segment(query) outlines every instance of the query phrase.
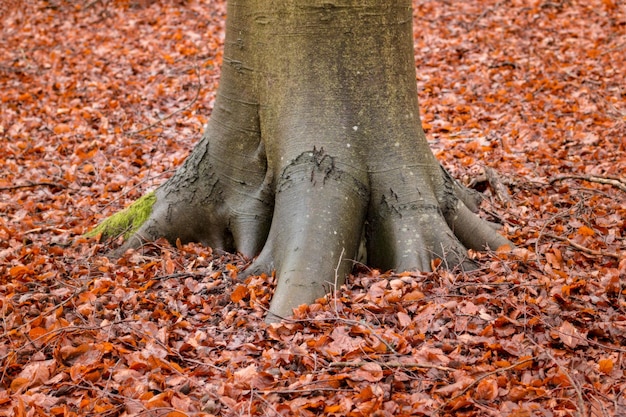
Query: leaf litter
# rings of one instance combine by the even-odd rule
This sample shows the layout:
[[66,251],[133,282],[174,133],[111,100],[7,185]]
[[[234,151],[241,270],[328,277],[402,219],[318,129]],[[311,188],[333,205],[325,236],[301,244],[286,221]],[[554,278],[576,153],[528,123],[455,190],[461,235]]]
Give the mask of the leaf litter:
[[457,178],[484,194],[483,216],[503,224],[503,231],[520,246],[514,253],[470,254],[480,260],[480,270],[465,274],[438,269],[433,273],[376,271],[359,265],[347,284],[311,305],[298,308],[293,318],[271,326],[264,323],[274,277],[257,275],[242,281],[236,276],[250,261],[194,244],[174,246],[160,240],[115,261],[105,257],[106,246],[80,237],[89,228],[163,182],[189,153],[211,113],[221,63],[225,13],[224,1],[197,0],[152,2],[140,0],[52,1],[4,2],[0,43],[0,158],[2,173],[0,180],[0,416],[235,416],[242,415],[433,416],[626,416],[626,284],[625,233],[626,31],[626,5],[619,1],[563,2],[414,2],[416,60],[422,119],[435,154]]

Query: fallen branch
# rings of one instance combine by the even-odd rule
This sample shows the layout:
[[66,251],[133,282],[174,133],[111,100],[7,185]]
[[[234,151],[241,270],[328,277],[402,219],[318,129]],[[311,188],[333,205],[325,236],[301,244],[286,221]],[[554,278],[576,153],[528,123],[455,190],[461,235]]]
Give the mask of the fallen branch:
[[[375,362],[382,367],[393,368],[415,368],[430,369],[434,369],[451,372],[455,371],[458,369],[437,365],[429,364],[425,364],[410,362],[412,363],[390,362]],[[333,362],[328,365],[331,367],[360,367],[364,365],[373,362],[369,361],[341,361],[337,362]]]
[[577,179],[603,184],[610,185],[615,187],[625,192],[626,192],[626,179],[621,178],[617,177],[601,177],[589,175],[561,175],[550,180],[550,184],[567,179]]
[[624,43],[619,44],[616,46],[605,51],[600,55],[603,56],[609,53],[622,49],[626,47],[626,42],[622,42]]
[[568,238],[556,235],[545,233],[544,236],[565,242],[566,243],[574,248],[591,255],[598,256],[604,256],[611,257],[617,259],[621,259],[621,255],[617,253],[611,252],[605,252],[591,249],[576,243],[572,241]]
[[0,187],[0,191],[14,190],[18,189],[27,188],[32,188],[42,186],[65,188],[65,186],[58,183],[46,182],[32,182],[30,183],[17,185]]
[[503,368],[500,368],[482,375],[475,380],[463,389],[462,389],[460,393],[449,399],[436,410],[434,414],[438,415],[449,403],[462,396],[468,391],[475,386],[481,381],[489,376],[493,375],[513,369],[528,362],[533,361],[537,358],[533,357],[530,357]]
[[69,230],[52,227],[39,227],[37,228],[31,229],[24,232],[24,234],[43,233],[51,231],[59,233],[67,233],[68,231]]

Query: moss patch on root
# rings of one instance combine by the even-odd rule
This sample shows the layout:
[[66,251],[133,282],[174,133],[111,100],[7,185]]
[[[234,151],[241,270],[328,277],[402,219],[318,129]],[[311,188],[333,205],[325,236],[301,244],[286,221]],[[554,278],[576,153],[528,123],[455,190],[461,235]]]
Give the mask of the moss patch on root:
[[117,237],[122,234],[126,240],[148,219],[152,212],[152,208],[156,200],[156,196],[154,192],[150,192],[137,200],[128,207],[104,220],[93,229],[83,235],[86,237],[95,237],[100,235],[103,238]]

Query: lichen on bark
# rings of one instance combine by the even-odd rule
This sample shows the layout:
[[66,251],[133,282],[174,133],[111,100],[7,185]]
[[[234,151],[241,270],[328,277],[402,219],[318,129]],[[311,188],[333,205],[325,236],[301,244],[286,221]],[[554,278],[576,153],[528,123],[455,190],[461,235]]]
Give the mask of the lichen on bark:
[[111,216],[104,220],[93,229],[84,234],[87,237],[94,237],[99,236],[106,238],[116,237],[122,235],[127,239],[137,231],[145,221],[149,219],[152,212],[152,208],[156,200],[156,196],[154,192],[149,192],[140,198],[123,210]]

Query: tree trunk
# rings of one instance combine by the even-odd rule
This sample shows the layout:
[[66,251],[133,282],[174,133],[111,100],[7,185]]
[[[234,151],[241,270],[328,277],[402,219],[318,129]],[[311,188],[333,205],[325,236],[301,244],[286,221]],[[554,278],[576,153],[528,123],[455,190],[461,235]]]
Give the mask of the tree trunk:
[[221,81],[211,119],[200,142],[176,174],[155,192],[156,198],[149,217],[121,249],[139,246],[142,242],[164,236],[171,240],[198,241],[215,248],[240,252],[249,257],[257,256],[248,271],[253,274],[275,270],[279,281],[269,310],[277,317],[291,315],[292,308],[325,295],[329,286],[340,285],[352,268],[361,240],[365,237],[368,264],[381,269],[430,270],[433,258],[443,258],[449,267],[467,264],[466,249],[495,248],[510,243],[467,209],[475,207],[469,193],[457,184],[440,166],[427,145],[419,116],[413,46],[411,0],[274,0],[232,0],[228,2],[228,17]]

